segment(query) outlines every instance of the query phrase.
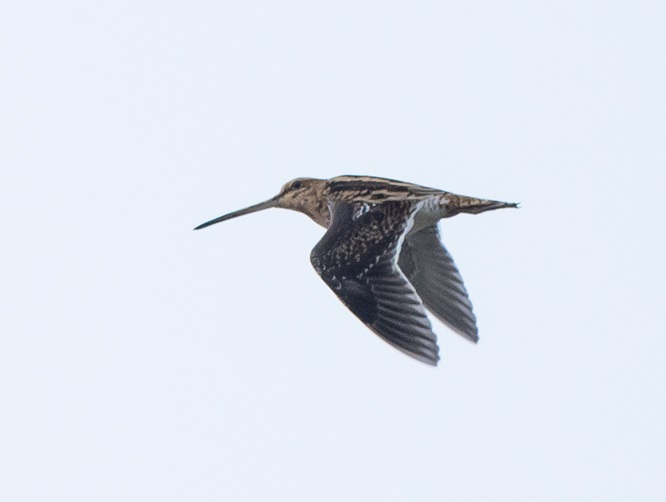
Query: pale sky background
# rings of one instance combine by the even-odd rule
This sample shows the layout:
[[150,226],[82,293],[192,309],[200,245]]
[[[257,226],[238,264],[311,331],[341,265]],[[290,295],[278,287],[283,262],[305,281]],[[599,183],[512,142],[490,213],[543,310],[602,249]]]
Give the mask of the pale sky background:
[[[2,502],[63,501],[665,501],[666,493],[666,268],[664,264],[666,161],[666,4],[662,1],[444,1],[42,2],[9,0],[0,9],[0,496]],[[342,174],[376,174],[475,196],[522,202],[522,208],[442,221],[442,236],[462,272],[477,313],[481,340],[476,347],[434,320],[443,359],[436,370],[406,357],[374,336],[339,302],[311,268],[308,255],[324,231],[298,212],[270,210],[193,233],[198,223],[273,196],[286,181],[299,176],[330,177]]]

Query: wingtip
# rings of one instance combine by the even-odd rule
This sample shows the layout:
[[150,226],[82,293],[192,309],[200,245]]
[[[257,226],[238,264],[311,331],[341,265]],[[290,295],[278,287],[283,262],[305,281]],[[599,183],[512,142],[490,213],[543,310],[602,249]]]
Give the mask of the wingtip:
[[479,340],[478,332],[475,326],[471,329],[464,327],[457,326],[452,324],[435,313],[435,315],[439,320],[443,322],[451,329],[456,333],[472,343],[477,344]]
[[439,363],[440,359],[439,352],[435,354],[429,355],[423,354],[409,353],[407,354],[425,364],[433,367],[437,367]]
[[424,364],[432,367],[435,368],[438,366],[440,360],[438,356],[437,359],[425,358],[420,357],[411,355],[412,354],[407,354],[409,355],[414,359]]

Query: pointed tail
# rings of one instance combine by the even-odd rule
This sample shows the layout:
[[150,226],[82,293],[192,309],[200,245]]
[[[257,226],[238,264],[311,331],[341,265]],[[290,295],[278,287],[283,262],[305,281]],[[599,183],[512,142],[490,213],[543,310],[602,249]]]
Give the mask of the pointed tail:
[[451,194],[447,197],[448,201],[446,209],[446,217],[453,216],[460,213],[465,213],[478,214],[487,211],[504,208],[516,208],[520,207],[520,203],[513,203],[475,198],[464,196]]

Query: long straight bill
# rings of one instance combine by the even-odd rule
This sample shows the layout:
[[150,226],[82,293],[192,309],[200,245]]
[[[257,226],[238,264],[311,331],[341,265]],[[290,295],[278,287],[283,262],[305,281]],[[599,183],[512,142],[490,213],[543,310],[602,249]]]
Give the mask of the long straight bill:
[[271,208],[276,206],[277,202],[277,197],[273,198],[263,202],[219,217],[204,223],[196,227],[194,230],[198,230],[212,225],[221,222],[234,218],[266,209]]

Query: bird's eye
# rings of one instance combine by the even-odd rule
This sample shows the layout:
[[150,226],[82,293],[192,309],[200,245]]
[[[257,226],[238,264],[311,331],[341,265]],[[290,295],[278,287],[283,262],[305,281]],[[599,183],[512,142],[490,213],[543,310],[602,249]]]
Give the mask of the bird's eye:
[[302,182],[300,181],[296,181],[292,183],[292,188],[294,189],[298,189],[302,187]]

